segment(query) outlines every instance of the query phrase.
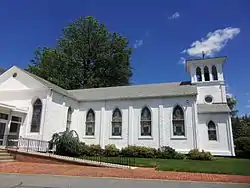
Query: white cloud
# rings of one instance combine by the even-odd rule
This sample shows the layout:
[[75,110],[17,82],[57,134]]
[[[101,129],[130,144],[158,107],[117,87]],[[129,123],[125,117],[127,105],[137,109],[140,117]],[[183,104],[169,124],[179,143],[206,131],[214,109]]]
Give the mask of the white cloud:
[[169,20],[178,19],[180,17],[180,13],[179,12],[175,12],[175,13],[168,17]]
[[221,29],[216,30],[207,34],[206,37],[196,41],[191,44],[190,48],[183,50],[182,53],[186,53],[190,56],[201,56],[202,52],[205,52],[205,55],[210,57],[215,55],[215,53],[216,53],[223,49],[229,40],[231,40],[235,37],[240,33],[240,28],[236,28],[228,27],[227,28]]
[[180,57],[180,59],[178,63],[179,64],[185,65],[185,63],[186,59],[184,57]]
[[244,107],[249,108],[250,108],[250,104],[249,104]]
[[143,44],[143,39],[139,40],[135,40],[137,41],[134,43],[134,48],[138,48],[142,46]]

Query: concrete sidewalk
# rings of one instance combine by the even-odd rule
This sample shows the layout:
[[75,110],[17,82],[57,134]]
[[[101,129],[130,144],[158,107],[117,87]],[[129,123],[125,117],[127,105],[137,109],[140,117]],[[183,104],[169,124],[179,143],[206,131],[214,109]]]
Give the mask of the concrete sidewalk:
[[164,188],[168,187],[173,188],[249,188],[250,186],[245,184],[226,184],[216,183],[192,182],[170,181],[166,181],[132,180],[127,180],[107,178],[89,178],[61,176],[35,175],[28,175],[0,174],[0,188],[8,188],[12,187],[21,188],[19,187],[26,188],[69,188],[111,188],[109,187],[116,188],[126,188],[130,187],[135,188]]

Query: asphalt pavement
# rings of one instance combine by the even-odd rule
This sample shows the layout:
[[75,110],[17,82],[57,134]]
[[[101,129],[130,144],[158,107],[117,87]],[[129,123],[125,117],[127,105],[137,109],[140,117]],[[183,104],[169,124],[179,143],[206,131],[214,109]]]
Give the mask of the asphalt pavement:
[[215,183],[195,182],[173,181],[168,181],[146,180],[139,180],[123,179],[101,178],[74,177],[66,176],[39,175],[7,174],[0,174],[0,188],[112,188],[171,188],[250,188],[250,185],[244,184],[235,184]]

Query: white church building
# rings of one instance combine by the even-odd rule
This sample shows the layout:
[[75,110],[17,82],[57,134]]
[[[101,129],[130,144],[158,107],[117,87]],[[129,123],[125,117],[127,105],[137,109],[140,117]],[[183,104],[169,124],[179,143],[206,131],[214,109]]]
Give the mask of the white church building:
[[64,131],[67,129],[74,130],[78,133],[80,140],[88,144],[99,144],[102,148],[109,144],[114,144],[119,148],[125,147],[129,145],[145,146],[157,148],[164,146],[170,146],[180,152],[187,153],[190,149],[197,148],[201,150],[210,151],[213,155],[230,156],[235,156],[233,139],[230,110],[227,104],[225,84],[223,73],[223,67],[227,57],[218,57],[216,58],[210,58],[191,60],[186,60],[186,67],[191,77],[191,82],[181,82],[101,88],[72,90],[65,90],[43,79],[14,66],[5,72],[0,77],[0,145],[4,146],[6,141],[6,135],[11,135],[15,137],[22,137],[48,141],[54,133]]

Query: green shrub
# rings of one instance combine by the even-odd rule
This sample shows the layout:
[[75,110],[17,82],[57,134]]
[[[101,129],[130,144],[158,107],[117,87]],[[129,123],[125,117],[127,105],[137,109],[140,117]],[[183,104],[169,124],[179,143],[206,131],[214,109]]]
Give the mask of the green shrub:
[[[81,148],[78,136],[76,132],[74,131],[64,131],[66,132],[59,133],[55,133],[52,137],[52,138],[49,142],[49,147],[52,148],[55,146],[56,148],[56,154],[66,156],[76,157],[80,155],[81,155]],[[77,136],[75,138],[74,134],[74,132]]]
[[174,157],[173,159],[177,159],[182,160],[186,158],[186,155],[185,155],[181,153],[179,153],[177,152]]
[[88,151],[88,156],[99,156],[103,154],[103,151],[101,147],[99,146],[101,145],[90,145],[87,147]]
[[236,156],[244,158],[250,158],[250,137],[240,137],[235,140],[236,152]]
[[213,158],[210,152],[205,152],[203,149],[201,152],[197,149],[193,149],[189,151],[188,155],[188,159],[195,160],[212,160]]
[[156,149],[142,146],[129,146],[121,149],[121,154],[122,156],[131,157],[135,157],[148,158],[152,158],[156,157],[157,153],[157,150]]
[[81,155],[88,156],[89,154],[89,145],[86,145],[84,142],[80,142],[80,151]]
[[159,156],[158,156],[159,158],[168,159],[174,159],[177,153],[175,150],[176,149],[174,149],[169,146],[164,146],[160,148]]
[[105,156],[114,157],[119,155],[120,151],[119,148],[118,150],[114,144],[109,144],[111,145],[106,145],[104,151],[104,153],[103,153]]

